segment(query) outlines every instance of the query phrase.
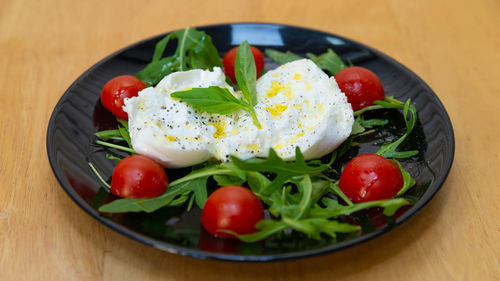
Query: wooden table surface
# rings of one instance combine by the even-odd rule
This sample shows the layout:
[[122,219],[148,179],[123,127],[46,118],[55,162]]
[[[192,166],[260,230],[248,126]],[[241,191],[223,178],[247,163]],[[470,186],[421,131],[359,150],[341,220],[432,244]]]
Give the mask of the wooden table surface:
[[[500,0],[457,1],[447,0],[402,1],[396,0],[354,1],[305,1],[301,0],[277,1],[164,1],[52,1],[0,0],[0,148],[0,280],[366,280],[500,280],[500,185],[495,177],[499,172],[500,124],[498,120],[500,97]],[[438,95],[448,111],[454,126],[456,141],[455,160],[447,181],[434,199],[414,218],[388,234],[364,244],[339,252],[301,260],[260,264],[252,264],[206,261],[164,253],[129,239],[98,223],[75,204],[60,187],[50,168],[46,152],[45,135],[50,115],[61,95],[78,76],[99,60],[122,47],[151,36],[189,26],[243,21],[291,24],[332,32],[365,43],[393,57],[422,77]]]

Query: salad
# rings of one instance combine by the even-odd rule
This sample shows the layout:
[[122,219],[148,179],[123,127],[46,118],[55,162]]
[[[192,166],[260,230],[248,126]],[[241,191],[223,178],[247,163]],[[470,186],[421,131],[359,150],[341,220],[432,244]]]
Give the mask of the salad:
[[[292,233],[300,233],[312,239],[335,238],[339,235],[359,233],[363,227],[351,220],[350,215],[375,208],[382,209],[385,215],[392,216],[402,207],[411,204],[411,198],[404,198],[407,192],[416,182],[398,161],[418,155],[416,150],[402,151],[401,145],[414,129],[417,121],[417,113],[410,100],[401,101],[385,96],[383,85],[375,74],[368,69],[346,63],[330,48],[326,53],[301,55],[269,49],[264,50],[267,57],[282,65],[276,70],[264,70],[265,61],[263,52],[245,42],[227,52],[221,59],[209,35],[192,27],[169,34],[157,43],[151,62],[134,77],[129,75],[119,76],[109,81],[102,90],[101,102],[119,121],[116,129],[97,132],[96,144],[111,149],[107,157],[118,161],[108,184],[90,162],[89,165],[109,191],[117,197],[123,197],[98,207],[101,213],[155,212],[163,208],[180,207],[189,212],[196,206],[202,210],[200,221],[204,229],[213,236],[234,239],[249,243],[277,237],[282,240]],[[334,89],[321,92],[334,93],[336,87],[343,93],[338,102],[345,100],[348,107],[346,120],[332,122],[330,118],[316,119],[310,122],[324,122],[325,129],[308,131],[321,134],[340,123],[349,127],[330,137],[335,140],[325,145],[322,137],[311,140],[312,145],[294,145],[306,134],[300,119],[295,120],[300,133],[279,142],[268,141],[268,146],[246,143],[246,153],[238,151],[242,144],[220,146],[229,129],[220,122],[246,122],[241,132],[235,130],[235,135],[241,135],[245,129],[261,135],[269,124],[274,124],[287,117],[279,114],[291,108],[307,108],[307,98],[302,106],[291,98],[287,101],[274,102],[271,98],[278,96],[297,95],[294,87],[283,86],[292,80],[296,81],[318,68],[318,79]],[[175,118],[177,109],[171,111],[172,120],[143,120],[146,111],[144,96],[152,90],[156,94],[168,95],[171,100],[202,120],[216,120],[217,122],[202,122],[210,131],[203,138],[210,138],[209,142],[194,138],[188,141],[200,145],[191,149],[193,158],[180,151],[176,157],[169,157],[177,152],[168,149],[165,157],[147,145],[155,137],[140,136],[148,128],[137,125],[149,123],[174,131],[169,121],[186,121],[185,125],[177,135],[165,134],[164,143],[184,144],[178,135],[195,126],[184,117]],[[357,139],[373,133],[375,127],[387,124],[390,120],[372,117],[371,113],[381,110],[398,110],[404,119],[405,130],[389,141],[382,143],[376,153],[357,155],[344,166],[338,161],[358,146]],[[219,77],[180,89],[179,77],[187,75],[198,77]],[[262,86],[268,91],[259,90],[260,85],[265,83],[265,77],[282,77],[287,74],[290,81]],[[169,177],[169,169],[188,166],[190,170],[186,175],[173,179]],[[166,46],[177,39],[177,49],[172,55],[164,56]],[[329,103],[317,103],[304,119],[318,113]],[[121,158],[111,151],[119,150],[131,155]],[[222,82],[216,68],[223,68],[225,75]],[[314,148],[318,142],[325,150],[319,154]],[[174,82],[179,84],[176,91],[167,91]],[[306,88],[323,89],[316,85],[300,84]],[[263,111],[259,106],[269,101],[274,107],[265,106]],[[166,112],[169,108],[162,104],[158,107]],[[291,72],[278,72],[288,68],[295,69]],[[302,65],[306,72],[296,73]],[[341,134],[342,142],[336,139]],[[159,102],[154,99],[151,106]]]

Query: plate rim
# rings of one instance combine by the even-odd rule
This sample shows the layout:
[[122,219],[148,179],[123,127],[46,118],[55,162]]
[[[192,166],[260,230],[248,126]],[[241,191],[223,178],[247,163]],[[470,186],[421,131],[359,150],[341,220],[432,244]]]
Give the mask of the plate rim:
[[122,235],[152,247],[169,253],[201,259],[217,260],[239,262],[258,262],[279,261],[311,257],[336,252],[368,242],[393,230],[411,219],[424,208],[442,187],[450,172],[453,164],[455,153],[455,135],[450,117],[439,97],[419,76],[407,67],[379,50],[352,39],[327,31],[294,25],[262,22],[233,22],[194,26],[192,27],[197,29],[218,28],[233,26],[252,25],[266,27],[278,27],[300,29],[304,31],[317,33],[338,38],[363,48],[374,53],[381,58],[397,66],[419,82],[431,95],[432,99],[443,114],[443,122],[448,124],[445,129],[449,131],[445,134],[451,137],[448,148],[444,153],[449,155],[442,164],[444,172],[439,174],[432,183],[433,189],[429,186],[427,190],[419,200],[412,206],[412,212],[406,212],[391,225],[386,226],[373,232],[345,241],[323,247],[301,251],[277,254],[255,255],[228,254],[187,248],[153,238],[128,228],[113,221],[105,219],[71,188],[66,186],[61,174],[56,168],[54,157],[54,152],[51,147],[54,129],[55,117],[75,86],[79,84],[86,76],[100,66],[123,52],[164,36],[179,29],[173,30],[146,38],[119,49],[101,59],[77,77],[64,92],[55,106],[50,117],[46,135],[46,146],[48,158],[52,171],[62,188],[75,203],[92,217],[101,223]]

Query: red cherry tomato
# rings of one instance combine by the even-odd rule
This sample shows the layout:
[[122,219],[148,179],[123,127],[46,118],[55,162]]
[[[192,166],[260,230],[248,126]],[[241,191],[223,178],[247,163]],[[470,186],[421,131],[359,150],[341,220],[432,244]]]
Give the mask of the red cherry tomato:
[[252,233],[257,231],[255,226],[260,220],[264,219],[264,209],[259,199],[252,191],[240,186],[226,186],[218,189],[209,196],[202,211],[201,219],[202,225],[209,233],[215,236],[230,237],[234,237],[234,235],[228,233],[217,231],[220,230],[230,230],[240,235]]
[[353,66],[343,69],[334,76],[342,92],[344,92],[354,111],[356,111],[368,106],[373,105],[374,101],[384,99],[385,96],[384,89],[380,80],[372,71],[362,67]]
[[124,99],[133,97],[138,95],[138,92],[147,87],[142,81],[135,77],[130,75],[122,75],[114,78],[107,82],[103,88],[101,95],[101,101],[104,107],[113,113],[117,117],[121,119],[128,120],[128,116],[126,112],[123,111]]
[[162,166],[153,160],[145,156],[139,155],[131,155],[121,160],[116,166],[113,172],[111,186],[111,192],[117,196],[129,198],[150,198],[158,196],[166,191],[168,183],[168,179],[165,171]]
[[[225,75],[231,79],[236,84],[235,71],[235,64],[237,49],[239,47],[234,47],[225,54],[222,60],[223,68],[224,66]],[[257,77],[259,77],[264,67],[265,62],[263,53],[256,47],[250,46],[251,51],[254,57],[256,67]]]
[[394,197],[403,186],[403,178],[400,169],[396,164],[385,158],[376,154],[363,154],[356,157],[349,162],[344,169],[341,175],[339,183],[339,187],[345,195],[355,202],[363,202],[387,199]]

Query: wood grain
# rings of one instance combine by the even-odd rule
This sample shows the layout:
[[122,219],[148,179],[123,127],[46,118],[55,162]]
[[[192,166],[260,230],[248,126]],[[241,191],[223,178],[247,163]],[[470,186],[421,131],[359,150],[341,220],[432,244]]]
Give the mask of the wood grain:
[[[226,1],[123,1],[1,0],[0,5],[0,148],[0,272],[0,280],[332,280],[500,280],[500,187],[496,178],[499,171],[500,125],[497,119],[500,101],[500,2],[495,0],[458,1],[444,0],[401,1],[395,0],[360,1],[285,1]],[[261,264],[241,264],[198,260],[165,253],[130,240],[101,225],[85,213],[63,192],[52,173],[46,156],[45,135],[50,114],[65,89],[84,71],[102,58],[120,48],[150,36],[187,26],[244,21],[292,24],[331,32],[357,40],[389,54],[419,75],[433,88],[446,107],[455,126],[456,150],[454,165],[444,187],[423,211],[395,231],[369,242],[340,252],[302,260]]]

